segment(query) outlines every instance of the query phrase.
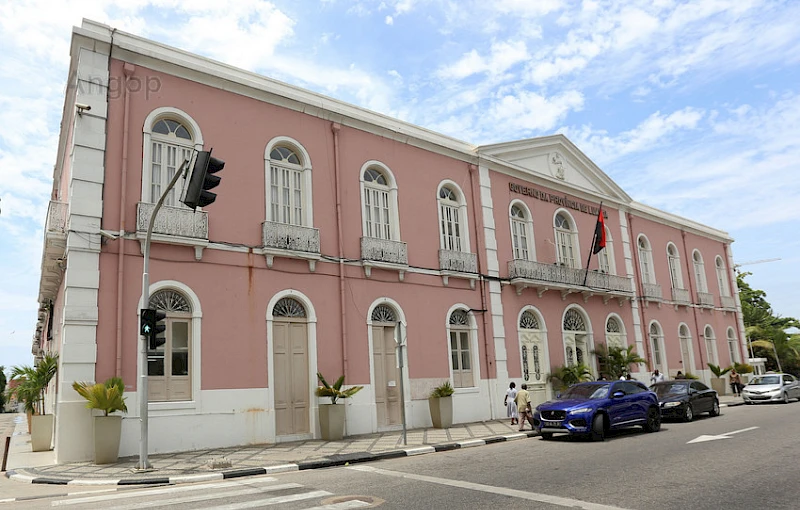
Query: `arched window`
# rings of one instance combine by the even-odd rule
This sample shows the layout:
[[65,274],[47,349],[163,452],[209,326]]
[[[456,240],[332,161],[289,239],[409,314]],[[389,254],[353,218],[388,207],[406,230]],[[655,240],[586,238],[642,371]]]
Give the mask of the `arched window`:
[[449,317],[448,323],[453,380],[453,386],[457,388],[470,387],[475,386],[473,375],[473,365],[471,349],[471,327],[468,312],[463,309],[455,309]]
[[556,214],[554,222],[557,254],[557,262],[562,265],[572,268],[579,268],[580,266],[575,237],[576,233],[572,220],[566,213],[562,212]]
[[692,373],[694,370],[692,351],[692,340],[689,328],[685,324],[681,324],[679,328],[679,337],[681,352],[683,371],[686,373]]
[[584,316],[578,309],[571,308],[565,312],[562,326],[563,330],[566,360],[567,365],[573,365],[587,362],[586,355],[589,351],[588,330]]
[[729,327],[727,330],[727,340],[728,344],[731,363],[742,361],[740,360],[738,344],[735,332],[733,328]]
[[613,241],[609,227],[605,227],[606,235],[606,243],[605,248],[598,253],[598,262],[600,271],[607,274],[616,274],[613,246]]
[[530,310],[525,310],[521,315],[519,321],[519,335],[521,347],[523,380],[527,383],[542,384],[546,382],[544,378],[544,372],[549,369],[549,364],[544,357],[544,337],[540,320],[536,313]]
[[388,168],[377,162],[371,162],[366,165],[361,174],[363,217],[363,235],[367,237],[385,240],[400,241],[399,226],[397,215],[397,190],[392,176]]
[[275,305],[271,314],[275,317],[306,318],[306,310],[300,302],[292,298],[287,297],[279,300]]
[[698,250],[694,250],[693,255],[692,254],[697,290],[699,292],[706,293],[708,292],[708,288],[702,255]]
[[718,365],[718,360],[716,348],[716,341],[715,337],[714,332],[711,326],[706,326],[704,330],[704,338],[706,346],[706,350],[708,362],[713,364]]
[[268,143],[265,152],[265,159],[267,194],[267,221],[284,224],[311,227],[313,224],[311,194],[311,165],[308,154],[302,146],[293,139],[286,137],[277,137]]
[[534,260],[533,252],[533,229],[531,215],[525,205],[521,202],[517,202],[511,204],[510,213],[510,221],[512,241],[513,257],[516,260]]
[[670,274],[671,288],[683,290],[682,274],[680,260],[680,256],[676,246],[672,242],[667,245],[668,265]]
[[[149,189],[143,200],[152,203],[156,203],[180,167],[184,160],[190,160],[195,144],[192,134],[186,123],[176,117],[163,117],[156,120],[149,131],[149,161],[147,161],[149,182]],[[164,206],[182,206],[179,201],[180,193],[184,186],[184,179],[181,177],[165,199]]]
[[715,263],[716,273],[719,290],[721,296],[728,297],[730,296],[730,288],[728,284],[727,271],[722,257],[718,256],[715,259]]
[[438,192],[438,199],[440,219],[440,249],[461,252],[470,252],[467,223],[466,204],[461,190],[454,183],[447,183],[440,186]]
[[606,343],[609,348],[612,347],[626,348],[626,343],[627,345],[625,334],[622,323],[618,317],[614,316],[609,316],[606,323]]
[[650,244],[648,240],[644,235],[640,235],[637,241],[639,259],[642,281],[645,284],[654,284],[656,283],[653,265],[652,252]]
[[166,401],[188,401],[192,399],[192,309],[189,301],[184,295],[173,289],[166,289],[155,292],[150,298],[149,307],[166,313],[165,343],[155,349],[148,349],[147,354],[148,388],[149,400],[153,402]]
[[649,329],[649,334],[652,351],[652,360],[654,369],[658,369],[663,372],[667,372],[664,369],[666,359],[663,350],[663,335],[661,327],[657,322],[652,322]]
[[371,317],[372,321],[376,322],[385,323],[397,323],[397,317],[395,312],[393,308],[387,305],[382,304],[375,307],[372,313]]

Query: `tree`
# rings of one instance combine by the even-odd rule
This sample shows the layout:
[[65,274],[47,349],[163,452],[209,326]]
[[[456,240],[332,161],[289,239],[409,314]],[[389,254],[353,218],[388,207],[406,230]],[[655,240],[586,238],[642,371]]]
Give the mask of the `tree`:
[[5,366],[0,365],[0,413],[4,412],[5,408],[6,400],[6,393],[5,395],[7,380],[5,372]]
[[589,381],[592,377],[591,373],[586,365],[582,364],[555,367],[552,373],[548,375],[548,379],[556,386],[560,388],[565,388],[582,381]]
[[594,352],[597,357],[601,373],[616,379],[630,372],[630,366],[634,364],[645,363],[645,360],[638,355],[634,350],[635,346],[631,345],[626,348],[615,346],[608,347],[604,344],[599,344]]

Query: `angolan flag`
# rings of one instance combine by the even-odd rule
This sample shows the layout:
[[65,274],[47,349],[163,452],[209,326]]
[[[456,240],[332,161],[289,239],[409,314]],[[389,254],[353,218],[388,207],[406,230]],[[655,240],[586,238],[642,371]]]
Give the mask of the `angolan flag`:
[[599,253],[606,245],[606,233],[605,229],[603,213],[602,208],[600,208],[598,215],[593,243],[593,254]]

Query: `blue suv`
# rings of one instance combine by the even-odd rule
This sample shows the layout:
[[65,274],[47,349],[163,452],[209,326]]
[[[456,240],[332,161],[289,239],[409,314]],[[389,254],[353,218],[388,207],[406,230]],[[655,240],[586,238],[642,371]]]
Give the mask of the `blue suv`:
[[657,395],[639,381],[603,381],[579,383],[572,386],[554,400],[538,405],[534,412],[534,426],[543,439],[551,439],[554,434],[563,434],[589,436],[594,440],[603,440],[609,430],[639,425],[647,432],[658,432],[661,426],[661,415]]

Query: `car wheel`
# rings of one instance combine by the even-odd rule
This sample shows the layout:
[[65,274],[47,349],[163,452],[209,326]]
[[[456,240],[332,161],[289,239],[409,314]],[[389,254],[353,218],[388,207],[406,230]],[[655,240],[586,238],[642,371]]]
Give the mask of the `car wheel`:
[[715,399],[713,404],[712,409],[709,413],[709,415],[713,417],[721,415],[720,414],[720,408],[718,400]]
[[687,404],[686,408],[685,409],[683,418],[685,422],[690,422],[692,421],[694,416],[693,413],[693,409],[691,404]]
[[592,422],[591,437],[592,441],[603,441],[605,432],[604,427],[604,417],[600,414],[596,414]]
[[788,404],[789,402],[788,394],[785,392],[784,391],[783,396],[782,403],[784,404]]
[[645,431],[650,433],[659,431],[661,427],[661,415],[659,409],[655,407],[651,407],[648,411],[646,420],[646,424],[644,426]]
[[543,440],[550,440],[553,438],[553,434],[551,433],[542,433],[541,436]]

